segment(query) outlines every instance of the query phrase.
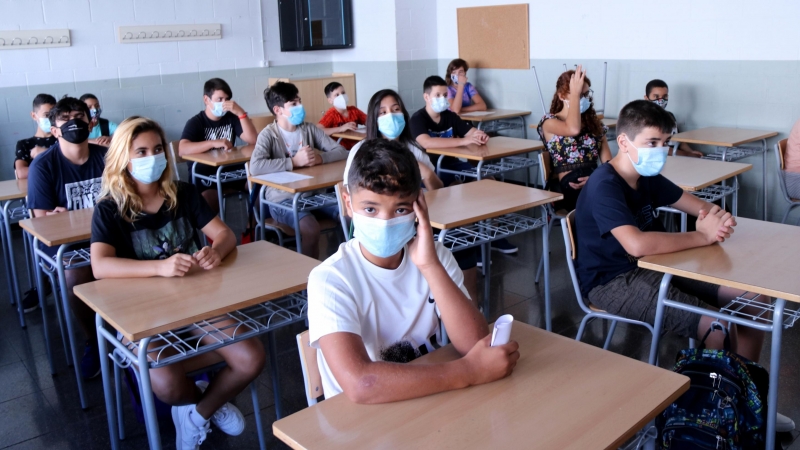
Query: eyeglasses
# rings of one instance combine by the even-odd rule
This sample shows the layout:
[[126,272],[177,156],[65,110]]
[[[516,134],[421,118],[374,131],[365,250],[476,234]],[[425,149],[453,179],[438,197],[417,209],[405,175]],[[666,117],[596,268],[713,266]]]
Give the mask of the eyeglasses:
[[585,98],[589,98],[589,99],[593,98],[593,91],[594,90],[590,89],[586,92],[581,94],[581,97]]

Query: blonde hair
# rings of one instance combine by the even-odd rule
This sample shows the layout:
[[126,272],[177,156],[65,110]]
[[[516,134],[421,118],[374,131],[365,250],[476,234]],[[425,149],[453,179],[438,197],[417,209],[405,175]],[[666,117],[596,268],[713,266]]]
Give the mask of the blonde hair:
[[[117,206],[120,216],[128,222],[134,222],[142,213],[142,199],[136,191],[136,184],[128,170],[130,159],[129,151],[133,146],[134,139],[143,132],[155,132],[159,135],[165,152],[168,144],[163,130],[157,122],[145,117],[133,116],[123,121],[118,127],[113,135],[109,149],[106,155],[100,195],[101,200],[113,201]],[[169,158],[167,158],[167,166],[158,181],[159,187],[159,194],[164,196],[168,210],[174,210],[177,205],[177,186],[173,181]]]

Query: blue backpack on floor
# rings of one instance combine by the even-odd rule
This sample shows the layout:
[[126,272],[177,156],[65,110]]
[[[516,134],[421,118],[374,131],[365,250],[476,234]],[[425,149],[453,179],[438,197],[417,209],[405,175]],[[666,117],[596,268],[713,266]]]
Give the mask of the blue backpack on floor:
[[[691,382],[690,389],[656,418],[660,448],[673,450],[704,449],[744,450],[763,449],[765,445],[767,398],[769,378],[767,371],[760,365],[729,351],[730,341],[727,329],[715,321],[704,336],[698,348],[679,351],[674,371],[690,378]],[[725,332],[724,350],[705,349],[705,340],[715,328]]]

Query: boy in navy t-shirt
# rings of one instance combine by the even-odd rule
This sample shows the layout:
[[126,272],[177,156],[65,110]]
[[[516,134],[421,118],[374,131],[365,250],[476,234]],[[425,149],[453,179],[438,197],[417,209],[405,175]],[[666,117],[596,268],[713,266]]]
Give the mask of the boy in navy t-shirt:
[[[50,112],[51,133],[58,139],[57,143],[32,161],[28,176],[28,207],[33,210],[34,218],[74,210],[94,207],[100,190],[107,148],[89,143],[88,138],[91,130],[90,113],[85,103],[75,98],[63,97]],[[73,295],[73,287],[93,280],[90,266],[66,271],[66,285],[71,309],[87,338],[85,352],[81,364],[81,371],[84,378],[93,378],[99,374],[100,367],[93,311]],[[58,248],[42,246],[43,250],[54,256]]]

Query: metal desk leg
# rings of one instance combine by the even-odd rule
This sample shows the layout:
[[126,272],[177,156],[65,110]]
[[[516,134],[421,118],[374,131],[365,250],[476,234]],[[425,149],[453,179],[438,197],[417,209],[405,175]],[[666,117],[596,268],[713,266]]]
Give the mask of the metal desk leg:
[[437,161],[436,168],[436,172],[437,176],[441,177],[441,167],[444,157],[444,155],[440,155]]
[[267,333],[270,359],[271,373],[276,413],[276,419],[279,419],[283,417],[282,401],[280,391],[280,384],[278,364],[277,345],[274,331]]
[[664,312],[666,307],[664,304],[664,300],[666,299],[672,276],[671,274],[664,274],[660,286],[656,312],[654,322],[654,326],[651,344],[651,348],[649,358],[649,364],[653,365],[657,365],[658,357],[658,352],[659,342],[663,327]]
[[69,303],[66,282],[65,270],[63,260],[63,254],[67,246],[62,244],[59,248],[55,259],[61,293],[62,309],[64,312],[64,317],[67,327],[67,332],[70,343],[70,346],[79,394],[82,409],[87,409],[88,405],[85,396],[83,386],[83,381],[80,368],[80,358],[78,352],[77,342],[75,334],[73,320]]
[[734,190],[732,194],[732,214],[734,217],[738,216],[738,188],[739,190],[738,176],[734,176],[733,186]]
[[774,307],[772,333],[772,342],[770,360],[770,369],[769,373],[770,381],[768,396],[766,448],[771,449],[775,448],[775,430],[777,410],[781,348],[783,327],[783,319],[785,300],[776,298]]
[[491,244],[488,242],[481,245],[484,277],[484,297],[483,302],[484,316],[488,319],[490,310],[491,274]]
[[767,177],[766,173],[767,161],[767,154],[768,148],[766,139],[762,139],[762,184],[764,200],[763,211],[763,220],[767,221],[767,206],[768,201],[767,186]]
[[4,235],[5,239],[4,245],[6,256],[8,263],[6,270],[11,279],[9,285],[11,293],[11,299],[16,302],[19,317],[20,325],[23,329],[26,328],[21,296],[19,290],[19,283],[17,278],[16,265],[14,259],[13,245],[10,226],[10,216],[8,212],[9,207],[13,201],[8,201],[3,204],[2,210]]
[[192,164],[190,172],[190,180],[191,184],[194,184],[195,183],[195,179],[196,169],[198,163],[196,162],[192,162]]
[[302,254],[302,248],[300,222],[298,207],[298,202],[302,193],[296,193],[293,198],[292,205],[293,220],[295,232],[295,236],[297,253]]
[[2,209],[3,215],[1,219],[3,224],[0,224],[0,244],[2,245],[3,255],[3,259],[7,280],[7,285],[9,289],[9,299],[12,306],[17,304],[13,287],[9,261],[10,253],[6,247],[6,238],[5,236],[6,232],[5,223],[7,222],[8,218],[6,213],[5,202]]
[[523,139],[527,139],[527,126],[525,118],[525,116],[519,116],[521,123],[523,135]]
[[[38,269],[39,265],[39,259],[35,252],[33,256],[36,267],[34,274],[38,296],[39,304],[42,311],[43,323],[43,328],[46,346],[48,360],[50,367],[51,375],[55,375],[56,373],[54,366],[52,354],[51,343],[49,332],[49,324],[47,316],[46,299],[44,292],[42,276]],[[59,326],[61,326],[61,316],[57,298],[55,298],[56,308],[59,322]],[[69,363],[69,358],[67,358],[67,362]]]
[[482,179],[483,179],[481,170],[485,161],[482,160],[478,162],[477,169],[477,179],[478,181]]
[[[550,280],[549,275],[550,275],[549,258],[549,227],[546,225],[542,227],[543,249],[544,284],[545,304],[545,325],[547,331],[552,331],[551,316]],[[545,216],[547,213],[546,207],[542,206]]]
[[259,450],[266,450],[266,442],[261,419],[260,406],[258,398],[257,388],[256,386],[259,381],[255,380],[250,383],[251,396],[254,408],[254,418],[256,423],[256,427],[259,440]]
[[119,446],[119,439],[115,422],[115,406],[112,400],[114,393],[112,389],[111,380],[112,376],[106,340],[101,331],[104,327],[104,322],[100,314],[96,314],[96,322],[98,345],[100,355],[101,371],[104,392],[107,417],[112,450],[117,450]]
[[[147,358],[147,349],[152,338],[148,337],[143,339],[139,342],[137,359],[138,359],[139,382],[140,392],[143,408],[149,445],[151,450],[161,450],[160,435],[151,383]],[[113,421],[110,421],[110,426],[113,427]]]
[[681,232],[685,233],[687,230],[687,220],[688,216],[685,212],[681,212],[680,217],[681,222],[680,226],[681,228]]
[[222,221],[225,222],[225,213],[223,193],[222,186],[221,177],[220,179],[223,166],[217,167],[216,180],[215,184],[216,184],[219,206],[219,215]]

